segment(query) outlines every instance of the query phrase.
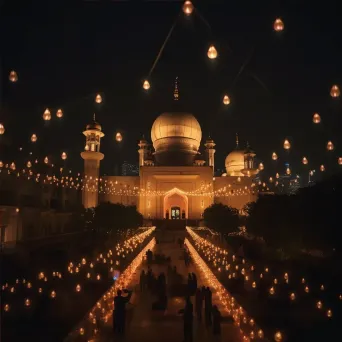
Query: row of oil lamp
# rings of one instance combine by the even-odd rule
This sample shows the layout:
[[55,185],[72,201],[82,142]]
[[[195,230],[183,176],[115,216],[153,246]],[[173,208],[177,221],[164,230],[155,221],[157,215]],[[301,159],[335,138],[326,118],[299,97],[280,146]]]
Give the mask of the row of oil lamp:
[[[107,259],[103,253],[100,253],[96,259],[88,263],[84,257],[80,262],[70,262],[67,268],[69,274],[79,274],[82,267],[89,266],[90,270],[86,274],[86,278],[89,279],[93,276],[91,273],[97,263],[107,264],[111,272],[115,271],[111,265],[115,264],[111,258],[113,255],[112,249],[106,253]],[[143,232],[133,236],[121,243],[118,243],[115,248],[115,252],[118,257],[124,258],[135,250],[140,244],[144,242],[146,238],[152,234],[156,227],[150,227]],[[17,293],[18,287],[22,284],[28,289],[33,289],[33,284],[25,279],[20,280],[16,278],[15,284],[11,285],[6,283],[1,286],[1,290],[4,291],[8,290],[9,292],[14,294]],[[48,282],[49,277],[43,272],[39,272],[37,278],[44,283]],[[62,279],[64,278],[61,272],[54,271],[52,274],[52,279]],[[32,303],[32,299],[26,298],[24,302],[25,307],[30,307]],[[2,306],[5,313],[10,311],[10,304],[6,303]],[[55,299],[57,295],[56,290],[50,290],[50,298]],[[82,288],[81,284],[77,284],[74,289],[77,293],[81,292]],[[42,294],[44,291],[42,285],[38,285],[37,293]],[[99,281],[102,280],[101,274],[96,274],[95,280]],[[115,262],[116,267],[119,265],[119,260]]]
[[[246,342],[252,340],[264,341],[264,332],[257,325],[254,319],[248,316],[247,312],[238,304],[234,297],[232,297],[220,282],[203,259],[201,257],[188,239],[185,239],[185,243],[189,251],[191,256],[199,270],[202,272],[210,286],[215,292],[218,295],[220,303],[224,306],[225,310],[233,317],[235,325],[238,327],[243,341]],[[275,334],[275,341],[283,341],[282,332],[278,331]]]
[[102,297],[78,325],[68,336],[65,341],[73,341],[78,336],[84,336],[87,340],[92,339],[101,334],[101,330],[100,327],[108,322],[112,314],[114,307],[114,298],[118,289],[123,289],[128,287],[131,283],[137,269],[141,264],[148,249],[153,250],[156,243],[155,238],[153,238],[125,270],[119,277],[115,283]]
[[[196,234],[191,228],[187,228],[187,231],[194,240],[197,248],[203,251],[204,254],[213,265],[219,272],[226,271],[229,279],[235,278],[243,276],[245,283],[253,289],[257,289],[257,282],[253,278],[253,274],[256,268],[252,265],[250,265],[243,259],[239,264],[237,259],[233,254],[230,263],[227,259],[228,251],[217,246]],[[259,279],[263,279],[267,275],[268,279],[273,278],[272,285],[268,290],[269,296],[274,296],[276,293],[276,287],[280,282],[277,277],[272,276],[268,266],[263,267],[264,273],[260,273]],[[310,293],[310,289],[306,280],[302,277],[301,283],[306,294]],[[292,291],[289,295],[289,299],[293,301],[297,300],[299,295]],[[323,308],[323,304],[321,300],[317,300],[316,303],[316,308],[321,310]],[[287,285],[289,282],[289,273],[284,273],[284,281]],[[326,309],[326,316],[330,318],[332,317],[332,309]],[[320,287],[320,291],[324,291],[326,287],[322,284]],[[339,300],[342,300],[342,294],[338,295]]]

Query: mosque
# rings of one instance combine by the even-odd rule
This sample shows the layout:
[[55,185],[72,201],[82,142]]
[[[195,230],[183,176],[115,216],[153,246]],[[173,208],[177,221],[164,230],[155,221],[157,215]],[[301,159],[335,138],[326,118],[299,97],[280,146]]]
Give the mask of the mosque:
[[[100,151],[100,140],[104,136],[101,125],[95,120],[88,125],[83,133],[86,138],[85,150],[80,154],[84,161],[84,172],[86,180],[82,195],[82,201],[85,208],[95,207],[102,202],[121,203],[127,205],[136,205],[140,213],[147,219],[183,219],[198,220],[202,218],[204,210],[213,203],[222,203],[241,210],[246,203],[256,200],[256,195],[253,190],[253,178],[258,172],[254,159],[256,153],[248,146],[244,149],[239,147],[238,137],[236,137],[236,149],[227,155],[225,162],[226,172],[218,177],[214,177],[215,155],[215,141],[210,137],[203,141],[201,126],[193,114],[179,110],[179,106],[174,106],[172,111],[163,113],[156,118],[151,129],[151,143],[143,137],[138,144],[137,158],[139,158],[139,176],[100,176],[100,163],[104,156]],[[179,95],[176,81],[174,93],[174,102],[178,105]],[[202,143],[204,148],[204,157],[199,152]]]

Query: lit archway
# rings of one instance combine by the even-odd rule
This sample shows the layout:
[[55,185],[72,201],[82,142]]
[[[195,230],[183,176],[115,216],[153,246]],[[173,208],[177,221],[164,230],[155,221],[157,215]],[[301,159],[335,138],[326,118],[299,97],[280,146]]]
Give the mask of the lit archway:
[[178,209],[179,211],[179,218],[182,219],[182,218],[187,219],[188,217],[188,198],[185,193],[185,192],[177,188],[173,188],[173,189],[167,192],[164,197],[163,216],[163,218],[178,218],[173,216],[174,215],[178,215]]

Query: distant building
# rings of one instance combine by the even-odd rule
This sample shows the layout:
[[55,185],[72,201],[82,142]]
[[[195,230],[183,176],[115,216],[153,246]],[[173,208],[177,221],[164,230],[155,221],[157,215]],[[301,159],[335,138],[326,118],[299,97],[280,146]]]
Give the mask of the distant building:
[[131,164],[126,161],[122,164],[121,171],[121,175],[124,176],[138,176],[139,174],[139,166],[136,164]]

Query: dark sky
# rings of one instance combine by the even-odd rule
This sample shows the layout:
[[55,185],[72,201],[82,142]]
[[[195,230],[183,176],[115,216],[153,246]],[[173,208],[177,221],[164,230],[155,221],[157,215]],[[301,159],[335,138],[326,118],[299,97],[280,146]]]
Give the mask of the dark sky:
[[[37,155],[51,155],[57,158],[64,149],[69,155],[67,166],[80,170],[82,164],[79,154],[85,144],[81,131],[95,112],[105,134],[101,148],[105,155],[102,171],[112,173],[114,163],[121,159],[138,162],[137,141],[143,133],[150,139],[150,129],[155,118],[161,113],[171,109],[174,78],[178,76],[183,109],[193,113],[200,122],[204,138],[210,132],[217,145],[216,162],[219,167],[223,167],[225,155],[235,147],[235,131],[243,142],[248,140],[266,167],[271,165],[271,153],[276,150],[282,158],[278,165],[279,170],[283,169],[283,161],[288,160],[301,171],[300,159],[305,154],[314,167],[329,160],[337,168],[336,158],[342,151],[342,140],[339,133],[342,113],[340,100],[332,100],[329,95],[331,84],[342,84],[342,31],[337,2],[286,1],[193,1],[201,14],[210,25],[209,29],[197,14],[189,18],[181,16],[159,62],[150,79],[151,89],[147,94],[141,87],[166,36],[180,10],[183,1],[85,1],[66,6],[63,2],[42,1],[29,3],[12,0],[5,3],[0,10],[1,35],[2,103],[0,119],[6,125],[6,133],[0,140],[0,155],[15,157],[19,146],[24,146],[24,153],[32,149],[30,135],[35,132],[39,139],[33,151]],[[206,53],[211,42],[218,48],[219,58],[214,61],[208,60]],[[284,20],[285,30],[281,33],[273,32],[272,24],[279,15]],[[282,144],[285,137],[290,137],[293,148],[288,156],[283,153]],[[47,126],[41,118],[46,106],[52,109],[53,118]],[[311,117],[315,111],[321,113],[323,125],[314,128]],[[19,81],[12,85],[8,80],[8,74],[11,69],[18,71]],[[325,150],[325,143],[331,139],[337,148],[330,157]],[[117,129],[123,134],[124,140],[119,149],[113,138]],[[104,93],[104,102],[100,107],[93,104],[96,92]],[[232,103],[224,109],[221,101],[225,92],[229,93]],[[64,110],[65,116],[60,122],[55,117],[55,110],[60,107]],[[236,79],[241,65],[249,58],[249,62],[240,76]]]

